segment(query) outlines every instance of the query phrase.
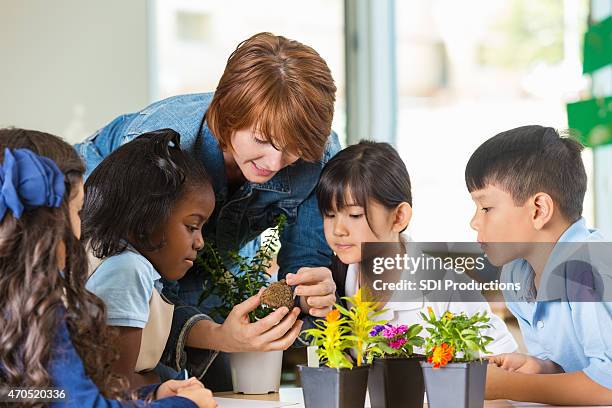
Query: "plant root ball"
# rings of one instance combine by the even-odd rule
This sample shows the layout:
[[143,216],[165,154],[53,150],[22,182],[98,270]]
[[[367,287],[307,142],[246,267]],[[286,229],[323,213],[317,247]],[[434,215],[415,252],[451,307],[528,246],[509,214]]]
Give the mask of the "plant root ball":
[[261,304],[273,309],[277,309],[283,306],[285,306],[291,311],[294,306],[294,301],[291,288],[284,279],[269,285],[263,292],[261,296]]

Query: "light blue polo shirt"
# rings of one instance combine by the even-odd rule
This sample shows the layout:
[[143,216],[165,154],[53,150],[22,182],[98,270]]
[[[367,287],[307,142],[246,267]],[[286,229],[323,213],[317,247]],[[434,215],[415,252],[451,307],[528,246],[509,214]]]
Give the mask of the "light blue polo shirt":
[[148,320],[149,314],[149,302],[152,295],[152,291],[161,289],[160,275],[146,258],[132,248],[128,248],[120,254],[109,257],[103,261],[89,278],[85,287],[104,301],[107,309],[107,321],[110,326],[118,326],[144,328]]
[[[612,388],[612,302],[579,302],[568,300],[559,300],[541,301],[540,293],[535,294],[534,271],[525,259],[519,259],[505,265],[502,271],[502,280],[508,282],[521,282],[522,288],[532,288],[531,292],[538,297],[529,299],[530,292],[503,291],[507,306],[517,319],[526,345],[530,354],[538,358],[552,360],[563,368],[565,372],[583,371],[592,380],[605,387]],[[573,224],[563,233],[558,242],[607,242],[597,230],[589,230],[586,226],[585,220],[582,218]],[[552,251],[542,275],[540,288],[551,286],[542,284],[551,278],[552,273],[546,273],[558,266],[568,246],[556,245]],[[612,265],[603,265],[600,271],[607,287],[612,283],[610,271]]]

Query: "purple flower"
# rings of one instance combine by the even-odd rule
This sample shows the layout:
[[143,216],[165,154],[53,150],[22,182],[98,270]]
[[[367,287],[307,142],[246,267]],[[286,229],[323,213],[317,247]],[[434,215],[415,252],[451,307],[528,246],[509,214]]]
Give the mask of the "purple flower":
[[389,345],[390,347],[395,349],[399,349],[406,343],[406,339],[404,338],[400,338],[398,339],[390,342]]
[[380,325],[375,325],[373,329],[369,334],[369,335],[373,337],[378,335],[384,328],[386,326]]

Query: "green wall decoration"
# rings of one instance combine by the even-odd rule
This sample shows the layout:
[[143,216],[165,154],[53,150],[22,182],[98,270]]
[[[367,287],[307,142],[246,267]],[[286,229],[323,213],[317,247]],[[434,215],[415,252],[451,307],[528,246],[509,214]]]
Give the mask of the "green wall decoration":
[[567,104],[567,111],[569,128],[576,131],[576,136],[580,142],[589,147],[594,147],[612,143],[612,96],[604,98],[596,98]]
[[[612,96],[605,96],[571,103],[567,104],[568,125],[579,141],[588,147],[594,147],[612,144]],[[612,64],[612,15],[590,26],[584,37],[583,60],[583,74],[591,74]]]
[[591,26],[585,35],[584,40],[584,50],[583,73],[591,73],[607,65],[612,64],[612,15],[597,24]]

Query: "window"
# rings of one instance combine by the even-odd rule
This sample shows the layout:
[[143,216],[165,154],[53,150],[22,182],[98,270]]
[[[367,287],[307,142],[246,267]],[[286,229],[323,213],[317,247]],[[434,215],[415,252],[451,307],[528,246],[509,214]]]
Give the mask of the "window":
[[225,67],[228,57],[240,42],[258,32],[267,31],[296,40],[312,47],[324,58],[329,66],[338,89],[333,129],[345,140],[344,63],[344,9],[342,0],[318,0],[307,2],[295,0],[257,2],[238,0],[226,0],[222,2],[210,0],[155,0],[153,4],[152,63],[153,67],[152,80],[152,99],[157,100],[176,94],[214,91]]
[[[396,1],[397,64],[398,82],[398,117],[397,148],[407,165],[413,185],[414,215],[409,231],[417,241],[468,241],[476,239],[468,225],[475,208],[465,188],[464,170],[471,153],[485,140],[502,131],[527,124],[540,124],[562,129],[568,127],[564,103],[588,88],[588,83],[581,74],[581,43],[587,19],[588,5],[587,0],[540,0],[474,0],[458,2],[453,0]],[[593,222],[592,194],[588,190],[584,214],[589,224]],[[586,150],[584,158],[588,174],[592,174],[592,153]]]

